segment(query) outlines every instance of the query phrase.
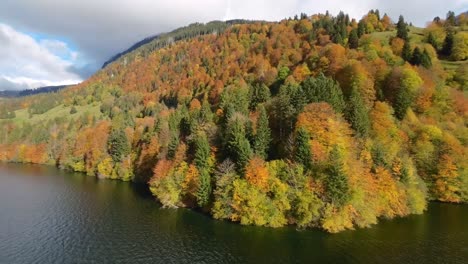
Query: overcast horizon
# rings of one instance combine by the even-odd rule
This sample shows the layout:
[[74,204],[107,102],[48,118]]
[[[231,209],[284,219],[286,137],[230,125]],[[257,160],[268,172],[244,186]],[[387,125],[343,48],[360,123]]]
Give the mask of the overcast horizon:
[[359,20],[371,9],[379,9],[381,14],[387,13],[395,22],[401,13],[407,21],[419,26],[423,26],[437,16],[443,18],[450,9],[457,14],[468,10],[468,0],[459,0],[444,2],[431,0],[403,1],[364,0],[357,4],[350,1],[336,0],[325,3],[299,0],[288,1],[244,0],[236,1],[224,0],[220,1],[212,0],[193,1],[176,0],[169,2],[164,1],[136,0],[132,1],[118,0],[105,0],[97,2],[89,0],[76,1],[32,0],[5,1],[0,3],[0,79],[0,90],[20,90],[44,86],[77,83],[87,78],[100,68],[105,61],[144,38],[172,30],[196,22],[207,22],[215,20],[244,19],[276,21],[302,13],[310,15],[328,11],[335,16],[340,10]]

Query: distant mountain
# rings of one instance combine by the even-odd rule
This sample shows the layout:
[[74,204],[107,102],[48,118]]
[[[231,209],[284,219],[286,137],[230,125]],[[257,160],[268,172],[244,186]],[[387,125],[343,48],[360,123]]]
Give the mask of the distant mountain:
[[238,20],[218,21],[213,21],[205,24],[203,23],[194,23],[184,27],[182,27],[168,33],[162,33],[154,36],[148,37],[136,43],[126,50],[113,56],[103,64],[102,68],[104,68],[111,63],[118,60],[126,55],[135,55],[137,54],[145,56],[158,49],[163,48],[172,43],[177,41],[189,39],[200,36],[214,33],[218,34],[223,32],[230,26],[236,24],[241,24],[252,23],[253,21],[237,19]]
[[14,97],[19,97],[33,95],[39,94],[46,93],[56,92],[72,85],[61,85],[59,86],[47,86],[34,89],[29,89],[18,91],[4,90],[6,91],[0,91],[0,97],[5,97],[9,98]]

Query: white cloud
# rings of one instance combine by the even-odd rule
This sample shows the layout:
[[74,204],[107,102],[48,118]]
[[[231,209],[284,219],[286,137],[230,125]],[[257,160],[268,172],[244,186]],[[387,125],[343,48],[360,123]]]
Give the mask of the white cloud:
[[54,40],[45,40],[38,42],[31,37],[15,30],[11,27],[5,24],[0,24],[0,77],[2,80],[0,83],[0,90],[9,89],[13,89],[36,88],[41,86],[58,85],[69,83],[75,83],[81,81],[80,77],[68,70],[72,65],[72,61],[61,58],[67,56],[71,57],[76,56],[68,48],[65,42]]

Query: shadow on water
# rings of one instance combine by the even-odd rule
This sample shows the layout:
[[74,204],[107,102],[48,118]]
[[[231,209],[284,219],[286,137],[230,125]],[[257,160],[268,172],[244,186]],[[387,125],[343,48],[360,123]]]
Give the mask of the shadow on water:
[[18,164],[0,164],[0,263],[74,263],[78,262],[119,263],[312,263],[465,263],[468,258],[468,206],[431,203],[426,214],[391,220],[381,220],[379,224],[369,228],[330,234],[317,230],[297,230],[293,227],[273,228],[242,226],[236,223],[215,220],[205,213],[187,209],[163,209],[155,200],[145,184],[124,182],[113,180],[104,180],[75,173],[58,170],[54,167]]

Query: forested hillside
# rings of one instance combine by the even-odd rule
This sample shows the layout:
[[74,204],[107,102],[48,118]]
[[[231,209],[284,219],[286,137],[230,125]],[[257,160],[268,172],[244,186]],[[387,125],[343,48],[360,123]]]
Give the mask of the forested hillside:
[[52,94],[31,96],[0,102],[0,160],[49,164],[103,178],[147,182],[152,193],[163,206],[200,208],[218,219],[225,219],[247,224],[276,227],[292,224],[302,228],[317,227],[332,232],[375,224],[380,217],[390,218],[425,212],[428,200],[459,203],[468,201],[467,142],[468,104],[466,94],[468,87],[468,17],[450,12],[445,19],[436,18],[424,29],[410,27],[401,16],[396,24],[377,10],[372,10],[358,22],[342,12],[335,17],[327,14],[309,16],[305,14],[278,22],[255,22],[227,25],[223,31],[212,31],[153,46],[146,44],[121,57],[81,84]]

